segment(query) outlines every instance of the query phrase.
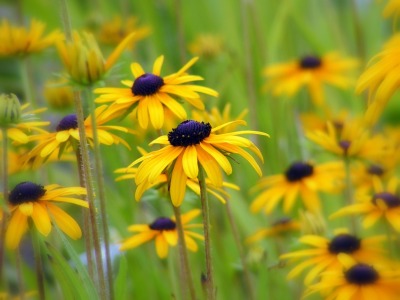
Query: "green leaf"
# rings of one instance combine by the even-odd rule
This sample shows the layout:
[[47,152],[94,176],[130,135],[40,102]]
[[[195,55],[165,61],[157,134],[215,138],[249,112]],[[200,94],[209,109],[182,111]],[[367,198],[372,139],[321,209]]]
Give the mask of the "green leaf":
[[126,292],[127,272],[127,260],[125,256],[121,254],[119,264],[118,274],[115,281],[114,289],[115,295],[115,299],[125,299],[126,297]]

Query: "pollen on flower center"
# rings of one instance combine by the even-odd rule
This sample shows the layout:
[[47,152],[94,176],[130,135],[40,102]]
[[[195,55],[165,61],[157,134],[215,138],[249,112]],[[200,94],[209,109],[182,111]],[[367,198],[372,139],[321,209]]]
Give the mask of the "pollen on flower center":
[[400,205],[400,198],[397,196],[391,193],[386,192],[382,192],[380,193],[376,193],[373,197],[372,201],[375,205],[377,204],[377,200],[379,199],[383,200],[383,201],[388,208],[392,208],[399,207]]
[[45,194],[46,191],[42,185],[40,185],[27,181],[26,182],[22,182],[15,186],[13,190],[9,193],[9,202],[13,205],[17,205],[28,202],[32,202],[36,201]]
[[155,230],[161,231],[164,230],[174,230],[176,227],[176,223],[169,218],[161,217],[157,219],[154,222],[149,225],[150,229]]
[[349,234],[339,234],[333,238],[329,244],[328,248],[329,252],[333,254],[344,253],[350,254],[358,250],[361,246],[361,240],[354,236]]
[[304,178],[312,175],[314,171],[314,167],[310,164],[301,162],[296,162],[290,165],[290,166],[285,172],[286,179],[290,182],[300,181]]
[[66,116],[59,122],[59,123],[56,128],[56,132],[61,131],[78,128],[78,124],[76,114],[71,114]]
[[210,123],[199,122],[191,120],[187,120],[179,124],[177,128],[172,129],[172,131],[168,133],[168,139],[171,145],[176,146],[184,146],[184,147],[192,145],[198,144],[210,135],[212,129]]
[[301,68],[304,69],[315,69],[320,67],[322,63],[321,59],[317,57],[313,56],[306,56],[302,58],[299,63]]
[[155,94],[164,84],[164,79],[156,75],[148,73],[146,73],[135,79],[132,88],[131,86],[131,90],[134,95],[147,96]]
[[345,277],[348,283],[350,283],[358,285],[363,285],[372,284],[378,280],[379,276],[379,275],[375,269],[371,266],[364,264],[357,264],[353,266],[350,269],[345,272]]

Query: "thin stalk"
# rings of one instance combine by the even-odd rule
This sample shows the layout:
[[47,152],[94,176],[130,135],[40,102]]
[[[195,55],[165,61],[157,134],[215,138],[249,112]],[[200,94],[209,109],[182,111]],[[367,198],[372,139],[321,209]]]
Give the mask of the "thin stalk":
[[24,300],[25,298],[25,287],[23,279],[22,272],[21,258],[19,250],[19,246],[15,251],[15,263],[17,278],[19,292],[19,296],[21,300]]
[[184,34],[184,26],[182,8],[182,1],[180,0],[175,0],[175,7],[176,17],[177,23],[178,45],[180,57],[180,61],[182,65],[186,62],[186,46]]
[[384,222],[385,232],[387,237],[389,249],[389,254],[391,259],[395,259],[396,247],[394,242],[393,231],[391,227],[391,226],[387,220],[384,220]]
[[[353,196],[352,185],[351,176],[350,163],[350,159],[347,154],[344,154],[345,174],[345,187],[344,191],[345,205],[351,205],[353,202]],[[357,230],[356,221],[353,215],[350,218],[351,227],[353,234],[356,234]]]
[[7,128],[2,127],[1,131],[3,139],[2,140],[2,161],[3,167],[2,171],[3,177],[2,175],[3,193],[3,201],[0,205],[0,209],[3,216],[0,225],[0,287],[3,287],[3,284],[5,284],[5,279],[3,278],[4,258],[5,236],[8,213],[8,208],[7,204],[8,200],[8,145]]
[[106,274],[108,286],[108,290],[110,299],[114,299],[112,268],[110,250],[110,245],[107,210],[105,190],[104,188],[105,184],[104,180],[103,167],[101,157],[97,127],[97,123],[95,111],[95,106],[94,101],[91,96],[91,92],[92,88],[90,86],[86,88],[87,98],[86,100],[89,102],[89,108],[91,115],[91,123],[93,134],[93,141],[94,147],[93,147],[95,167],[95,175],[97,183],[98,193],[99,197],[101,222],[103,233],[105,251],[106,265]]
[[363,27],[361,23],[359,15],[357,9],[357,4],[355,0],[350,1],[350,2],[352,17],[355,35],[356,44],[357,48],[358,56],[360,58],[362,65],[365,65],[366,58],[365,47],[365,40],[363,32]]
[[202,208],[203,221],[203,225],[205,244],[206,272],[204,280],[205,285],[206,289],[206,295],[208,300],[214,300],[216,297],[216,293],[214,285],[213,269],[212,260],[211,249],[210,228],[210,224],[209,207],[206,183],[204,171],[201,165],[199,163],[199,173],[198,177],[200,189],[200,197]]
[[35,108],[37,107],[36,96],[35,98],[34,93],[32,89],[32,83],[30,79],[31,78],[29,70],[29,64],[28,59],[27,57],[20,59],[20,71],[21,75],[22,83],[24,90],[25,102],[31,103],[31,105]]
[[36,228],[33,228],[33,226],[29,226],[32,228],[31,235],[34,253],[35,267],[36,277],[38,289],[39,298],[40,300],[44,300],[45,298],[44,278],[43,273],[44,273],[41,253],[39,237],[39,233],[37,232]]
[[180,284],[182,291],[182,299],[188,299],[188,292],[190,295],[190,299],[195,300],[196,298],[192,275],[191,274],[189,262],[188,260],[186,244],[181,217],[180,207],[176,207],[172,204],[174,211],[175,218],[178,234],[178,244],[180,260],[181,272],[181,277]]
[[227,201],[225,205],[227,215],[228,215],[229,224],[230,224],[232,232],[237,249],[239,253],[240,260],[242,267],[245,282],[247,289],[248,295],[248,299],[256,299],[254,289],[252,284],[251,277],[249,271],[247,267],[245,256],[240,237],[237,225],[234,219],[231,208],[230,203],[230,201]]

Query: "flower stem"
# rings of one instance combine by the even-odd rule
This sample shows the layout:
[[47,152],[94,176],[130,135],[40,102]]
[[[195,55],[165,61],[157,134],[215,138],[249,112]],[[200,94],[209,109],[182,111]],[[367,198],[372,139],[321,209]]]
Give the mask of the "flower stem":
[[20,59],[20,69],[22,81],[22,83],[24,90],[25,102],[31,103],[32,107],[37,108],[37,107],[36,96],[35,98],[34,93],[32,90],[32,83],[30,79],[31,78],[29,70],[29,62],[27,57]]
[[185,239],[184,234],[181,217],[180,207],[176,207],[172,205],[173,206],[176,223],[178,234],[178,245],[180,258],[181,272],[181,281],[180,279],[182,290],[182,299],[188,299],[188,291],[190,294],[190,299],[195,300],[196,296],[194,286],[187,254],[186,242]]
[[395,252],[396,254],[395,248],[397,247],[395,247],[393,231],[390,224],[387,220],[384,220],[385,231],[389,246],[389,258],[391,259],[395,259]]
[[24,300],[25,298],[25,287],[23,279],[22,272],[21,260],[20,251],[18,247],[15,251],[15,258],[16,272],[17,276],[18,286],[20,297],[21,300]]
[[109,232],[107,214],[106,198],[105,193],[104,187],[105,185],[103,173],[103,167],[101,157],[97,127],[97,123],[95,111],[95,106],[94,101],[91,97],[91,92],[92,88],[89,86],[86,90],[87,95],[87,99],[86,99],[89,103],[89,107],[91,115],[91,124],[93,132],[93,147],[95,167],[95,172],[99,197],[101,222],[103,232],[105,253],[106,263],[106,270],[105,270],[107,279],[109,296],[110,300],[114,298],[113,287],[112,268],[110,250]]
[[214,300],[216,296],[214,285],[213,270],[211,250],[210,227],[209,205],[208,200],[207,190],[204,171],[201,165],[199,163],[199,175],[198,175],[200,190],[200,195],[202,208],[203,222],[204,235],[205,243],[206,269],[206,273],[204,282],[206,287],[206,295],[208,300]]
[[32,226],[30,226],[32,230],[31,231],[31,236],[33,247],[34,253],[35,267],[36,277],[39,295],[39,300],[44,300],[45,298],[44,278],[43,273],[43,268],[41,252],[40,245],[40,238],[39,234],[36,229]]
[[232,210],[231,211],[230,201],[227,201],[225,205],[227,214],[228,216],[229,223],[231,227],[232,233],[239,255],[243,271],[244,278],[247,289],[248,295],[248,299],[255,299],[255,295],[250,275],[249,270],[248,270],[243,249],[241,242],[237,225],[233,217]]
[[8,212],[8,208],[7,204],[8,200],[8,145],[7,128],[2,127],[1,131],[3,139],[2,140],[2,162],[3,166],[2,170],[3,178],[3,201],[0,205],[0,213],[2,216],[0,223],[0,288],[3,288],[3,284],[5,284],[5,281],[3,277],[4,258],[5,236]]
[[178,45],[180,57],[180,60],[181,64],[185,64],[186,60],[186,53],[185,44],[186,46],[184,35],[184,24],[183,20],[182,1],[180,0],[175,0],[175,8],[177,24],[178,41]]
[[[344,194],[345,200],[345,205],[351,205],[353,202],[353,198],[352,200],[353,195],[352,186],[351,176],[350,163],[350,159],[347,154],[344,155],[345,173],[345,191],[344,189],[345,196]],[[350,217],[351,227],[353,234],[356,234],[357,230],[356,221],[353,215]]]

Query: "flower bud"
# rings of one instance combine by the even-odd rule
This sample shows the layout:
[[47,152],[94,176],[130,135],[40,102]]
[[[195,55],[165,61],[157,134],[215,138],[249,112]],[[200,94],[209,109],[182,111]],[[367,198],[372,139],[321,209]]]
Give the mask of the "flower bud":
[[20,118],[21,114],[21,106],[19,101],[16,95],[14,94],[1,94],[0,97],[0,127],[8,127],[8,125],[15,123],[17,123]]

